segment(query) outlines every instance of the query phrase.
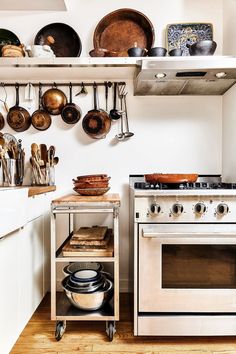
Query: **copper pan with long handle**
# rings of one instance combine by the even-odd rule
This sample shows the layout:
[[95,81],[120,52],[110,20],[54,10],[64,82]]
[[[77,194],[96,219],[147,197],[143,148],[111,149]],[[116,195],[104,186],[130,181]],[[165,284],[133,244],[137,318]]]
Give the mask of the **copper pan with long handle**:
[[152,174],[145,174],[145,178],[146,182],[154,184],[158,183],[169,184],[189,183],[195,183],[198,177],[198,174],[164,174],[154,173]]
[[84,117],[82,122],[82,126],[86,134],[88,134],[91,138],[96,139],[98,139],[105,138],[107,134],[110,130],[111,125],[111,121],[107,112],[103,110],[98,108],[97,88],[97,84],[95,82],[93,86],[94,96],[94,109],[89,111]]

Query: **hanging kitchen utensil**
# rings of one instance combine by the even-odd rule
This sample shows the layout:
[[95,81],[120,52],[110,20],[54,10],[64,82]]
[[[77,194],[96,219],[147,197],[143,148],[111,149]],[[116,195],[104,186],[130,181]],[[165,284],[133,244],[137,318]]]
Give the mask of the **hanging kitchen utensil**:
[[126,97],[128,93],[129,92],[123,92],[124,109],[125,122],[126,126],[126,131],[124,133],[125,138],[128,138],[133,136],[135,134],[129,131],[128,112],[127,107]]
[[0,130],[2,130],[3,129],[5,125],[5,121],[3,116],[1,112],[0,114]]
[[49,45],[53,51],[56,57],[79,57],[81,53],[82,47],[80,38],[74,29],[68,25],[64,23],[51,23],[42,28],[37,34],[34,41],[34,44],[39,45]]
[[39,105],[38,110],[35,111],[32,115],[32,124],[34,128],[40,131],[42,131],[46,130],[50,127],[51,123],[51,118],[50,114],[43,109],[41,101],[42,95],[42,86],[39,82]]
[[94,48],[104,48],[113,51],[117,51],[117,56],[128,56],[127,50],[132,47],[135,42],[137,42],[138,47],[145,48],[149,51],[153,45],[155,37],[154,28],[150,20],[142,13],[132,9],[127,8],[123,8],[112,12],[108,14],[102,18],[95,29],[93,39]]
[[110,119],[115,120],[116,120],[120,119],[121,115],[119,112],[116,107],[117,91],[117,82],[114,83],[113,98],[113,110],[112,108],[109,115]]
[[95,82],[93,86],[94,100],[94,109],[89,111],[84,117],[82,122],[82,126],[86,134],[88,134],[91,138],[98,139],[105,138],[107,134],[110,130],[111,125],[111,121],[108,114],[105,111],[98,108],[97,88],[97,84]]
[[186,183],[192,183],[196,182],[197,178],[198,178],[198,174],[161,174],[156,173],[152,174],[146,174],[145,177],[146,182],[154,184],[159,183],[173,184]]
[[18,132],[22,132],[26,130],[30,127],[31,123],[31,117],[29,112],[24,108],[19,106],[19,84],[15,84],[16,94],[16,102],[14,107],[11,107],[7,115],[7,121],[10,127],[14,130]]
[[9,108],[7,104],[7,93],[4,83],[1,83],[1,87],[2,87],[5,93],[5,97],[3,101],[3,99],[0,99],[1,103],[2,101],[4,105],[4,107],[7,113],[9,112]]
[[31,106],[32,102],[35,98],[35,89],[33,85],[31,84],[33,83],[28,83],[25,88],[25,101],[27,101],[28,105],[27,103],[27,108],[30,109],[31,109]]
[[120,109],[119,113],[121,118],[120,121],[120,133],[118,133],[115,137],[120,141],[124,139],[125,137],[123,127],[123,117],[124,113],[123,108],[123,94],[125,87],[125,85],[121,85],[123,86],[118,86],[118,94],[120,101]]
[[67,98],[65,94],[61,90],[57,88],[55,82],[53,86],[53,87],[45,92],[42,97],[42,105],[45,110],[52,115],[60,115],[63,108],[67,103]]
[[61,114],[61,116],[64,122],[68,124],[74,124],[78,122],[80,120],[82,112],[81,111],[80,107],[74,103],[72,103],[72,83],[70,83],[69,86],[69,103],[66,104],[63,108]]
[[81,90],[74,96],[83,95],[87,95],[88,93],[88,92],[83,82],[81,84]]

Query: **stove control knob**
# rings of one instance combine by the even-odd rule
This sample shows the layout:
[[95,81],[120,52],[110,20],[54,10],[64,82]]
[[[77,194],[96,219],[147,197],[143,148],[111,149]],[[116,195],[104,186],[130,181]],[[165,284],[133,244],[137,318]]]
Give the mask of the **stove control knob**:
[[153,215],[157,215],[161,212],[161,208],[159,204],[152,204],[150,208],[150,210]]
[[177,204],[173,204],[172,209],[172,211],[173,215],[178,216],[182,214],[184,209],[182,204],[181,204],[175,203]]
[[222,203],[218,205],[216,209],[217,214],[221,216],[227,215],[226,214],[229,212],[229,208],[227,204],[223,203]]
[[197,214],[201,215],[205,213],[206,211],[206,207],[204,203],[197,203],[194,208],[194,212]]

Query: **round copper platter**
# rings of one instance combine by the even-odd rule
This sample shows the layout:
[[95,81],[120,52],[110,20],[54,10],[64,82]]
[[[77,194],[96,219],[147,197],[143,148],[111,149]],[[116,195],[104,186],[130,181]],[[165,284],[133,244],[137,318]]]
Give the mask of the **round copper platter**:
[[138,47],[147,48],[145,49],[150,50],[153,45],[155,38],[154,28],[150,20],[142,13],[132,9],[124,8],[110,13],[101,19],[96,28],[94,32],[93,42],[94,44],[94,48],[104,48],[108,50],[116,51],[118,52],[117,56],[128,56],[127,50],[130,48],[135,46],[135,42]]

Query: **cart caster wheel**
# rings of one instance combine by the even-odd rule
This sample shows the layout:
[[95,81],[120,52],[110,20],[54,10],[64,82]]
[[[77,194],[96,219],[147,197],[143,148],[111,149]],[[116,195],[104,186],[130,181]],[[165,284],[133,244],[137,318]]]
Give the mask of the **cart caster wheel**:
[[115,322],[110,321],[108,322],[107,323],[106,328],[106,332],[108,336],[110,342],[111,340],[112,342],[115,332],[116,332],[115,323]]
[[61,340],[62,337],[65,332],[66,326],[66,321],[57,321],[56,325],[55,336],[55,337],[57,341]]

